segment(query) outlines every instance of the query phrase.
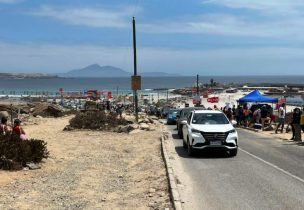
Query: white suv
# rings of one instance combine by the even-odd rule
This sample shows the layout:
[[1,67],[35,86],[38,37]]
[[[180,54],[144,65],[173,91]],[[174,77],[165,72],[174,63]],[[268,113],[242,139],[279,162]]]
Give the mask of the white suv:
[[187,116],[187,121],[183,127],[183,144],[184,148],[187,148],[189,156],[193,155],[194,149],[198,149],[213,148],[228,150],[231,156],[236,156],[238,149],[238,136],[237,132],[226,116],[222,112],[218,111],[210,110],[194,110]]

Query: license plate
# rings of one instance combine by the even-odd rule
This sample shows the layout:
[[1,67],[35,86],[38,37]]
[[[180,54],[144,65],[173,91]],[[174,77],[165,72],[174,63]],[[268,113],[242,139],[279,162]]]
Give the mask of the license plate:
[[210,145],[222,145],[222,142],[220,141],[210,141]]

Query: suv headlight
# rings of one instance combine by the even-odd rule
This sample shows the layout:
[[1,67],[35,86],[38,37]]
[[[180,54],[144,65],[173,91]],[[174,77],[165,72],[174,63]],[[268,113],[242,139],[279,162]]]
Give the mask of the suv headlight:
[[229,133],[236,133],[236,131],[237,130],[233,129],[229,131],[227,132]]
[[196,129],[191,129],[191,132],[194,133],[201,133],[201,131]]

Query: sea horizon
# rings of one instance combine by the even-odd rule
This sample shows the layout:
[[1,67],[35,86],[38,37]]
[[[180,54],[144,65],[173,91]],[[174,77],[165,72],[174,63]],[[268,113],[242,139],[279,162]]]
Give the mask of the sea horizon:
[[[21,94],[25,91],[42,91],[57,92],[61,88],[67,91],[82,91],[90,89],[102,90],[106,90],[115,92],[120,91],[126,92],[131,91],[131,79],[128,77],[104,78],[63,78],[57,77],[59,78],[38,79],[40,78],[30,79],[26,78],[22,79],[0,79],[0,93],[6,92],[5,93],[14,91]],[[227,85],[231,84],[261,84],[300,85],[304,85],[304,75],[302,76],[199,76],[199,83],[203,84],[210,83],[211,78],[216,82]],[[190,87],[196,84],[196,75],[194,76],[172,77],[142,77],[141,88],[142,90],[159,89],[173,89]]]

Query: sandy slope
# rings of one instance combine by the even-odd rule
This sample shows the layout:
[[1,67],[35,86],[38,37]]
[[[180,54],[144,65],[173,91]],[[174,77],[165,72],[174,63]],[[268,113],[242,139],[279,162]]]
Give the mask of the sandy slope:
[[42,169],[33,171],[22,171],[14,172],[0,171],[0,209],[163,209],[171,206],[169,199],[167,178],[163,161],[161,157],[159,140],[161,124],[156,131],[147,131],[131,135],[106,132],[86,131],[65,132],[61,130],[68,124],[69,117],[55,119],[42,119],[38,125],[23,126],[30,137],[46,140],[52,156],[42,164]]

